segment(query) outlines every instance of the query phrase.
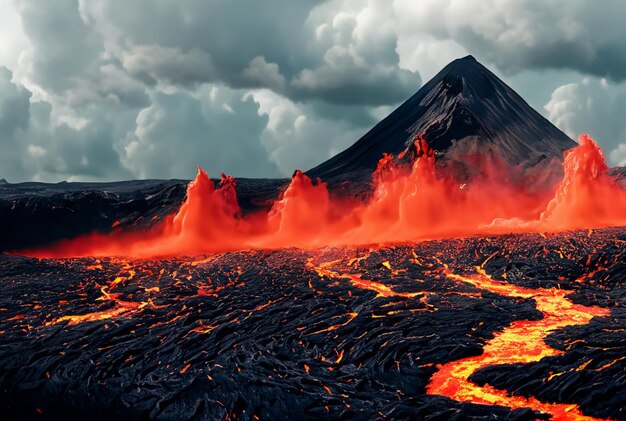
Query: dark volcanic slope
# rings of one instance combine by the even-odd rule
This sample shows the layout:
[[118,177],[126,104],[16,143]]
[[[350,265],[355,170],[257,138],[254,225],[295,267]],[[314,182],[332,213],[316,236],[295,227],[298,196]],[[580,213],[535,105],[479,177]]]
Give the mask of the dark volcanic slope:
[[0,184],[0,250],[13,250],[31,247],[86,234],[94,231],[105,232],[131,226],[138,229],[162,218],[169,213],[175,212],[184,199],[187,182],[180,180],[138,180],[109,183],[60,183],[56,184],[38,183]]
[[625,184],[626,186],[626,167],[617,167],[609,169],[609,174],[615,178],[618,182],[624,186]]
[[[0,251],[21,249],[38,246],[60,240],[94,232],[109,232],[115,229],[143,229],[152,225],[166,216],[177,211],[184,199],[188,180],[136,180],[130,181],[103,183],[24,183],[14,184],[0,183]],[[280,193],[280,189],[289,182],[284,179],[238,179],[237,192],[240,205],[244,211],[268,207]]]
[[437,420],[536,419],[540,415],[528,410],[461,403],[443,396],[426,394],[426,386],[441,364],[480,354],[493,335],[517,320],[541,321],[534,297],[508,297],[457,279],[475,273],[478,265],[500,281],[535,289],[555,288],[570,291],[571,302],[604,307],[608,316],[592,318],[589,323],[556,330],[547,337],[549,344],[563,352],[535,363],[497,366],[476,371],[472,380],[552,403],[576,403],[586,415],[624,419],[626,412],[626,338],[625,231],[620,229],[541,236],[537,234],[441,241],[376,249],[338,248],[314,251],[290,250],[231,253],[199,259],[185,258],[163,261],[128,261],[113,259],[38,260],[0,254],[0,413],[3,419],[121,420],[306,419],[418,419]]
[[479,151],[494,151],[506,159],[510,164],[533,163],[547,157],[562,157],[563,151],[575,146],[574,142],[526,103],[519,95],[471,56],[467,56],[449,64],[414,95],[350,147],[341,153],[312,169],[307,174],[325,179],[339,176],[343,174],[365,170],[372,171],[384,152],[397,154],[402,151],[417,133],[423,133],[425,138],[436,151],[449,151],[456,156]]

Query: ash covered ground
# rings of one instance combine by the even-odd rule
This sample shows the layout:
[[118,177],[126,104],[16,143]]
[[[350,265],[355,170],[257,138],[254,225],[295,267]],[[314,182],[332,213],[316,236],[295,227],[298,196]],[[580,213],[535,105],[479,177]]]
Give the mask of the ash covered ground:
[[[2,419],[113,419],[148,420],[257,419],[547,419],[564,407],[591,417],[626,419],[626,229],[616,228],[548,235],[530,234],[424,242],[408,245],[310,250],[251,251],[165,260],[129,260],[112,258],[38,259],[0,254],[0,402]],[[468,381],[480,388],[490,386],[506,405],[483,405],[429,392],[429,383],[442,366],[481,355],[487,343],[516,323],[526,323],[530,332],[543,317],[533,296],[511,296],[505,291],[521,288],[558,294],[566,291],[564,302],[605,313],[586,322],[541,332],[546,353],[529,362],[488,365],[474,369]],[[537,399],[549,407],[541,413],[518,403],[518,397]],[[501,294],[473,279],[479,271],[503,288]]]

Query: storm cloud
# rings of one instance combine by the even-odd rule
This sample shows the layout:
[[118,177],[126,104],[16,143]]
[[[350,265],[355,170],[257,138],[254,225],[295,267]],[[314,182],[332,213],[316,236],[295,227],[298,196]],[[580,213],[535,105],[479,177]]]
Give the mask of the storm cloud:
[[0,177],[12,181],[107,180],[131,178],[190,178],[199,163],[215,176],[223,170],[237,176],[270,177],[290,175],[295,168],[306,169],[344,149],[452,59],[471,53],[509,83],[570,136],[587,131],[599,138],[613,164],[626,163],[626,131],[618,110],[626,101],[626,28],[620,20],[626,13],[624,2],[565,1],[427,0],[304,0],[300,2],[236,0],[191,1],[141,0],[131,2],[62,0],[51,2],[0,0],[3,11],[0,23]]

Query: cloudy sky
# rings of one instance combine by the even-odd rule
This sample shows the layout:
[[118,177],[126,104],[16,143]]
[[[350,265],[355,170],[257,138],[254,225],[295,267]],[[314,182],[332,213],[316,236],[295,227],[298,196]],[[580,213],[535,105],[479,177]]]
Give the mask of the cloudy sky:
[[286,176],[296,168],[308,169],[350,145],[451,60],[470,53],[505,80],[545,116],[572,137],[586,131],[598,139],[612,165],[626,164],[626,3],[622,0],[591,1],[575,0],[534,1],[526,0],[262,0],[136,0],[129,2],[107,0],[0,0],[0,177],[10,181],[115,180],[134,178],[191,178],[198,163],[215,176],[222,170],[237,176]]

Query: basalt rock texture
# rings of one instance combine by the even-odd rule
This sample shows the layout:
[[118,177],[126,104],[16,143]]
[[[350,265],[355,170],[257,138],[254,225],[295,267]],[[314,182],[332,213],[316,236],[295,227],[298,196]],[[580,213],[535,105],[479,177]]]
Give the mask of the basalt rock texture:
[[[0,255],[0,403],[2,419],[126,419],[130,420],[297,419],[543,419],[564,414],[620,419],[626,417],[626,360],[624,259],[626,230],[616,228],[549,235],[531,234],[425,242],[411,245],[305,250],[254,251],[164,260],[130,260],[121,258],[37,259],[8,255]],[[472,367],[467,373],[451,371],[473,385],[469,395],[458,396],[459,389],[432,384],[445,367]],[[525,342],[537,338],[536,349],[525,350],[507,364],[483,365],[489,354],[515,355],[515,330],[523,329]],[[580,317],[574,320],[554,318],[573,311]],[[483,404],[486,396],[492,396],[496,405]]]

